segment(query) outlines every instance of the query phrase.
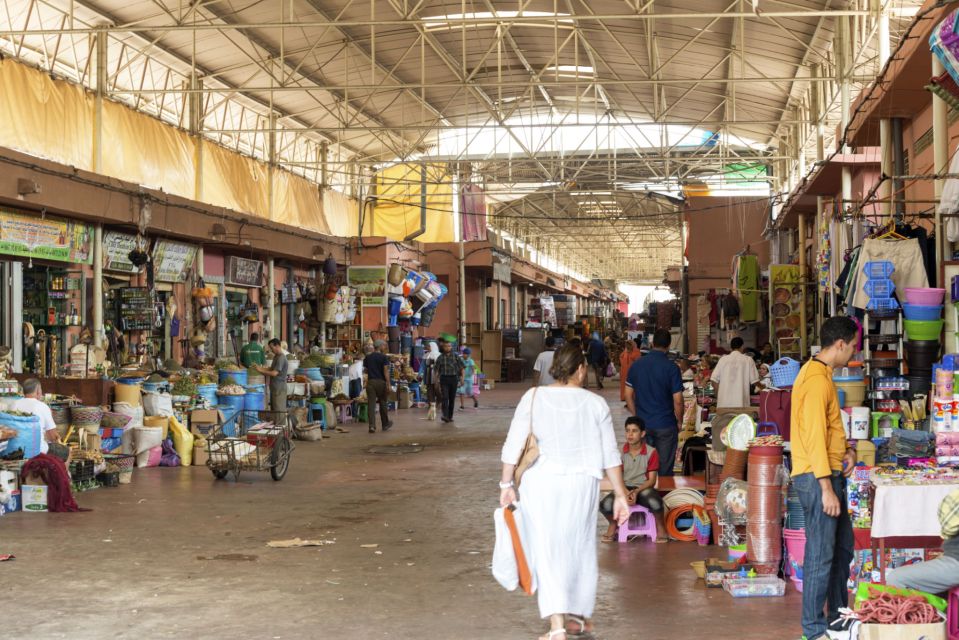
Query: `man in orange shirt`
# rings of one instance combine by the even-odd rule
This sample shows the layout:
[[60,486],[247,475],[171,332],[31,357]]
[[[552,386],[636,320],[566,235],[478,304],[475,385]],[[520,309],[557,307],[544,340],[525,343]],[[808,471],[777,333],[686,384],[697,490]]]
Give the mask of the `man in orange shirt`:
[[846,507],[846,480],[856,463],[855,449],[846,441],[837,393],[832,377],[834,368],[846,366],[856,350],[858,326],[848,317],[832,317],[824,323],[821,330],[822,351],[804,365],[794,383],[791,414],[792,436],[793,483],[799,495],[806,522],[806,540],[803,569],[802,629],[806,640],[826,638],[827,626],[839,616],[838,609],[848,606],[847,580],[854,553],[854,540],[851,522]]

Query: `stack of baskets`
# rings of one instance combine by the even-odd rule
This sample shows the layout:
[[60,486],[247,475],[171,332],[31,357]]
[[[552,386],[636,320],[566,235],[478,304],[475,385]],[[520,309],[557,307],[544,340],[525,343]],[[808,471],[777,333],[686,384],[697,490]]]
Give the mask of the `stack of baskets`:
[[136,456],[124,454],[105,454],[104,457],[108,465],[109,470],[111,465],[116,468],[119,473],[118,478],[119,484],[127,484],[131,483]]
[[867,279],[863,287],[869,298],[867,308],[872,314],[877,316],[890,313],[899,308],[899,304],[893,296],[895,286],[890,277],[895,270],[892,261],[870,261],[865,263],[864,270]]
[[79,406],[71,408],[71,423],[77,430],[82,429],[93,432],[98,432],[103,415],[102,409],[97,406]]

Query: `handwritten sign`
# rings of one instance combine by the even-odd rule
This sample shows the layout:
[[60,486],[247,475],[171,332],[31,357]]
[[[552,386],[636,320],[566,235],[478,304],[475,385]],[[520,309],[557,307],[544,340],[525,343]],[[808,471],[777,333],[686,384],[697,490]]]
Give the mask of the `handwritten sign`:
[[193,265],[197,251],[197,246],[165,240],[158,240],[154,246],[153,251],[154,274],[157,281],[172,282],[182,282],[186,280],[188,269]]
[[231,256],[227,258],[227,273],[228,283],[230,284],[248,287],[259,287],[262,283],[263,261],[248,259]]
[[103,249],[104,263],[103,268],[107,270],[128,273],[135,273],[139,270],[129,261],[128,255],[136,246],[136,236],[115,231],[106,231],[103,235]]
[[42,216],[37,213],[23,213],[0,209],[0,254],[3,254],[66,262],[88,264],[92,261],[93,233],[91,227],[82,223]]

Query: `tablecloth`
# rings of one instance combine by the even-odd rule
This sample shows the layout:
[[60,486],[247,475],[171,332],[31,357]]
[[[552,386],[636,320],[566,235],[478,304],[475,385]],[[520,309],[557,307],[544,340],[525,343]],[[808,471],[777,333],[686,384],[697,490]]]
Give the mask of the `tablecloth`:
[[959,488],[956,484],[932,484],[928,485],[881,485],[876,487],[872,521],[872,538],[900,536],[936,536],[940,534],[941,528],[938,518],[938,508],[943,498]]

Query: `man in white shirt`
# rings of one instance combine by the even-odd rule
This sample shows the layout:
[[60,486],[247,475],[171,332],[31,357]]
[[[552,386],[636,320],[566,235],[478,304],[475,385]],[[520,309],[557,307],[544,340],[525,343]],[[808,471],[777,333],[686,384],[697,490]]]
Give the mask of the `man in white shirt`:
[[750,386],[760,380],[754,359],[743,353],[744,342],[741,338],[737,337],[730,342],[731,352],[720,359],[712,373],[711,380],[716,388],[718,408],[735,407],[748,407],[750,403]]
[[14,410],[38,416],[42,435],[40,449],[40,453],[49,453],[65,461],[69,458],[69,447],[59,443],[59,435],[49,406],[42,401],[43,394],[40,382],[37,378],[28,378],[22,384],[24,397],[14,402],[12,408]]
[[556,381],[550,373],[555,353],[555,338],[549,335],[545,340],[545,344],[546,350],[539,354],[534,365],[533,386],[544,386],[552,384]]

